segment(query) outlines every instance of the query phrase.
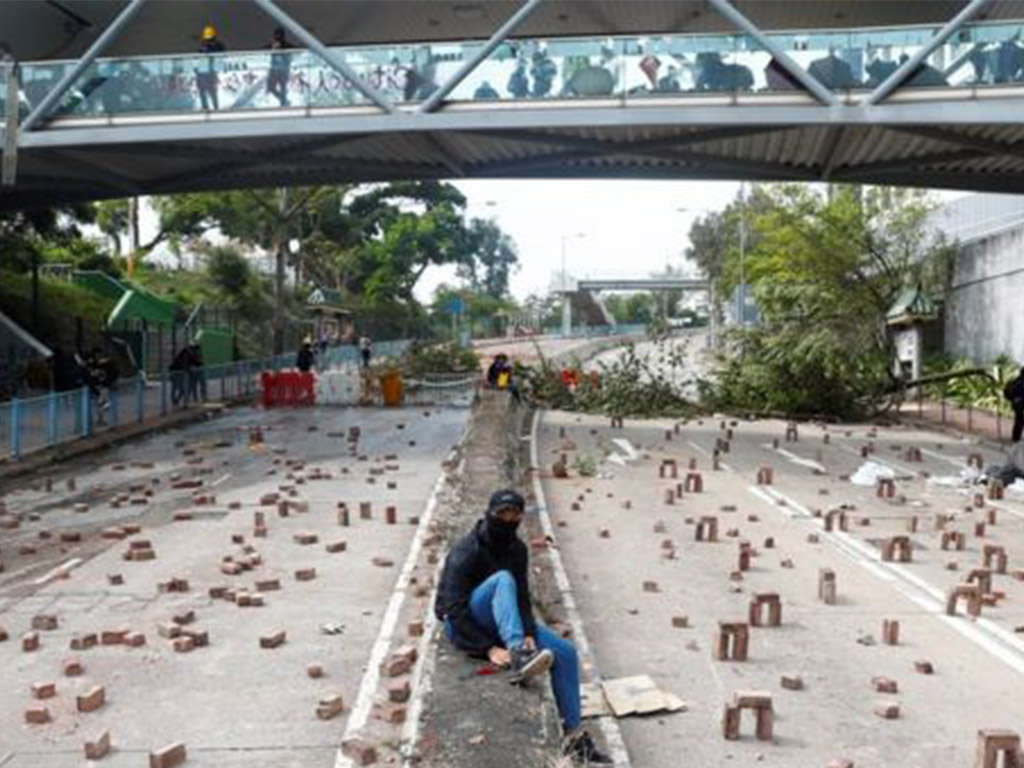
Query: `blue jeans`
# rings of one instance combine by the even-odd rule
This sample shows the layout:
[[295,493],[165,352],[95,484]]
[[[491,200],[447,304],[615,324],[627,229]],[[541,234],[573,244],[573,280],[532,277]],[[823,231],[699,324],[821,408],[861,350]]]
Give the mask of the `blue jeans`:
[[[495,573],[475,588],[470,599],[470,611],[475,622],[492,636],[496,645],[500,644],[510,649],[523,645],[524,633],[517,601],[517,587],[514,577],[508,571],[502,570]],[[581,723],[581,711],[578,655],[573,644],[545,626],[537,624],[535,641],[539,649],[549,649],[554,656],[554,663],[550,673],[553,691],[565,734],[575,731]],[[446,628],[449,639],[453,637],[454,627],[447,621]]]

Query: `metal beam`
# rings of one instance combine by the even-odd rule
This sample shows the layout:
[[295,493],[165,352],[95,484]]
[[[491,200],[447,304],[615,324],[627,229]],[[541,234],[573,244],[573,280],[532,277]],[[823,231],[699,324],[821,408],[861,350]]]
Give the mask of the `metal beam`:
[[[757,126],[727,126],[705,130],[699,130],[631,142],[631,146],[637,149],[650,150],[673,148],[770,132],[788,129],[792,126],[778,125],[759,125]],[[562,147],[576,147],[585,152],[590,151],[604,154],[608,148],[621,143],[613,140],[597,139],[582,136],[549,132],[498,129],[496,130],[475,132],[474,135],[485,138],[492,137],[508,140]]]
[[468,60],[439,88],[430,95],[419,107],[418,112],[430,112],[437,108],[448,95],[504,42],[508,37],[522,22],[526,20],[544,0],[527,0],[490,38],[480,50]]
[[443,165],[457,177],[462,177],[466,174],[463,165],[449,149],[445,141],[444,134],[425,133],[421,135],[425,141],[434,152]]
[[875,176],[879,174],[896,172],[915,169],[931,165],[960,162],[990,155],[991,153],[967,149],[905,158],[901,158],[845,168],[833,174],[833,178],[846,181]]
[[962,134],[940,128],[921,126],[914,127],[890,126],[889,129],[907,134],[936,140],[994,155],[1024,158],[1024,144],[1006,144],[996,140],[975,136]]
[[625,290],[671,290],[675,289],[684,290],[707,290],[709,282],[702,280],[675,278],[633,278],[613,279],[577,279],[576,284],[576,291]]
[[78,128],[72,120],[64,122],[60,131],[38,131],[18,137],[21,152],[60,146],[109,146],[147,142],[226,141],[244,142],[279,141],[283,135],[296,138],[352,134],[378,134],[382,139],[392,134],[422,131],[488,132],[499,126],[508,131],[574,131],[663,129],[668,126],[702,129],[785,127],[792,128],[848,125],[867,126],[923,125],[960,126],[984,124],[1019,127],[1024,108],[1024,88],[1021,96],[988,97],[980,90],[975,98],[952,101],[926,98],[888,103],[874,107],[799,105],[764,96],[747,104],[683,99],[670,105],[632,105],[596,108],[566,103],[504,110],[486,109],[453,109],[427,114],[408,112],[389,114],[330,109],[299,119],[291,115],[280,117],[267,113],[232,116],[231,120],[155,121],[86,121]]
[[917,51],[869,94],[861,102],[866,105],[875,105],[882,101],[902,84],[922,63],[930,55],[968,20],[978,13],[989,0],[971,0],[969,4],[941,28],[932,39]]
[[475,134],[482,137],[495,136],[505,139],[559,146],[574,146],[578,149],[515,160],[501,161],[491,165],[499,167],[503,164],[519,169],[526,167],[544,167],[549,165],[573,162],[612,155],[625,155],[646,156],[662,159],[676,160],[681,158],[665,150],[713,141],[767,133],[788,129],[782,126],[725,128],[706,131],[696,131],[686,134],[643,140],[630,143],[551,133],[534,133],[515,131],[484,132]]
[[[351,134],[340,136],[330,136],[296,142],[284,147],[272,147],[261,152],[224,152],[227,158],[224,162],[205,167],[199,171],[187,170],[157,179],[152,188],[155,193],[168,186],[172,187],[182,180],[200,181],[219,176],[234,174],[240,171],[256,168],[307,153],[314,153],[341,144],[349,143],[366,138],[366,134]],[[333,162],[332,158],[302,158],[301,162]]]
[[822,181],[829,181],[835,168],[839,155],[839,148],[846,132],[846,128],[841,126],[840,127],[832,128],[822,152],[819,158],[819,164],[821,168],[820,174]]
[[716,131],[696,132],[688,136],[665,137],[637,142],[612,141],[545,133],[536,135],[539,142],[575,145],[583,149],[515,160],[500,161],[485,165],[487,171],[517,170],[563,164],[616,155],[648,157],[664,161],[703,164],[712,163],[720,167],[732,167],[742,171],[754,169],[767,174],[791,178],[795,175],[800,178],[817,179],[817,175],[808,170],[754,161],[680,150],[674,148],[691,144],[781,130],[777,126],[768,128],[726,129]]
[[316,37],[276,5],[273,0],[252,0],[277,22],[322,59],[327,64],[352,83],[354,87],[384,111],[393,114],[398,108],[378,90],[358,76],[341,56],[330,50]]
[[19,97],[18,68],[14,61],[0,61],[0,67],[4,67],[5,75],[5,116],[2,151],[2,159],[0,159],[0,185],[9,186],[16,182],[17,168]]
[[767,51],[772,55],[779,65],[795,78],[822,103],[831,106],[839,103],[837,97],[818,80],[807,72],[767,35],[741,13],[727,0],[709,0],[710,4],[723,16],[740,29],[752,37]]
[[45,118],[53,108],[97,58],[120,33],[139,11],[146,0],[129,0],[128,4],[115,19],[92,44],[85,53],[46,95],[21,123],[21,132],[31,131],[39,121]]

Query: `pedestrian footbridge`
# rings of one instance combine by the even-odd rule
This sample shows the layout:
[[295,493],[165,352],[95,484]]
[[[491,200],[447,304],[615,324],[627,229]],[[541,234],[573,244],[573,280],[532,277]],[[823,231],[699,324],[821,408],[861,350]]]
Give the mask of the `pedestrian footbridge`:
[[[252,3],[178,4],[144,0],[69,4],[106,10],[103,22],[76,58],[27,60],[3,70],[5,185],[0,188],[0,208],[141,194],[396,179],[469,178],[617,178],[839,181],[1024,193],[1024,2],[839,3],[710,2],[497,2],[454,5],[452,31],[467,35],[444,40],[445,21],[421,18],[431,5],[443,17],[447,3]],[[166,28],[179,16],[184,27],[201,28],[196,5],[234,7],[243,33],[223,53],[140,52],[132,24],[150,24],[154,48],[191,46],[185,31]],[[363,44],[325,44],[316,33],[329,19],[303,19],[328,6],[376,14]],[[290,48],[272,53],[243,7],[262,15],[264,33],[276,24],[284,27]],[[47,3],[10,3],[0,9],[0,30],[13,28]],[[381,5],[395,8],[395,19],[380,16]]]

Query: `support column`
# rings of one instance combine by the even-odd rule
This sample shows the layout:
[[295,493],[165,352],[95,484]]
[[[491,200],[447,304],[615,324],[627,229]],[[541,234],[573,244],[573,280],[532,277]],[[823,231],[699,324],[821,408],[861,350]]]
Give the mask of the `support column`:
[[563,293],[562,316],[562,332],[563,336],[571,336],[572,326],[571,294]]

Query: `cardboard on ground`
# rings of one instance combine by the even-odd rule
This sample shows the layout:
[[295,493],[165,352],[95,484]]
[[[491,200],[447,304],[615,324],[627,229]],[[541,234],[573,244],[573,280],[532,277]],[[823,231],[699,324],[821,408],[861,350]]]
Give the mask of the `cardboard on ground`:
[[678,697],[659,688],[649,675],[634,676],[603,681],[599,684],[585,684],[581,686],[583,717],[596,717],[611,714],[617,717],[658,713],[684,711],[687,705]]

